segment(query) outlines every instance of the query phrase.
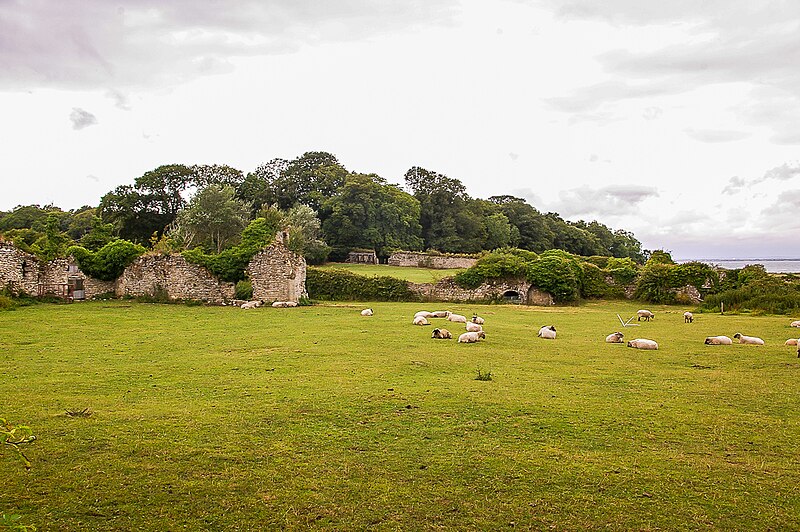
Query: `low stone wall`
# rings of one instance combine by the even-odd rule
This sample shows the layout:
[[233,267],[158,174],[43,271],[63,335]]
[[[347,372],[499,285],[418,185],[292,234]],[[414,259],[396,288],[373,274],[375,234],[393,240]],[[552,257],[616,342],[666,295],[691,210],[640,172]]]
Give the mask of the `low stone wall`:
[[39,262],[36,257],[20,250],[11,244],[0,241],[0,289],[8,287],[13,291],[18,293],[23,292],[32,295],[36,295],[37,291],[39,272]]
[[122,275],[117,281],[116,292],[117,296],[154,296],[164,291],[170,299],[189,300],[197,300],[209,303],[220,304],[233,299],[235,290],[234,283],[221,281],[203,267],[189,262],[180,255],[142,255],[126,268]]
[[477,262],[477,258],[453,256],[449,255],[437,255],[414,252],[397,252],[390,255],[387,263],[392,266],[411,267],[421,267],[438,269],[469,268]]
[[83,288],[83,299],[89,299],[100,294],[109,293],[115,293],[116,289],[116,282],[99,280],[84,274],[78,267],[76,262],[72,258],[68,259],[57,259],[44,263],[40,267],[39,283],[46,287],[70,285],[76,286],[75,281],[79,281]]
[[254,256],[246,269],[246,273],[253,285],[253,298],[267,302],[282,301],[289,301],[298,302],[300,298],[307,296],[305,287],[306,273],[306,262],[302,256],[287,249],[280,238],[272,244]]
[[445,278],[434,284],[426,283],[409,283],[409,288],[424,301],[458,302],[463,301],[500,301],[505,300],[516,301],[522,304],[530,305],[549,306],[554,304],[553,296],[548,293],[543,292],[533,287],[525,279],[505,280],[498,282],[485,283],[475,289],[468,289],[458,286],[452,278]]

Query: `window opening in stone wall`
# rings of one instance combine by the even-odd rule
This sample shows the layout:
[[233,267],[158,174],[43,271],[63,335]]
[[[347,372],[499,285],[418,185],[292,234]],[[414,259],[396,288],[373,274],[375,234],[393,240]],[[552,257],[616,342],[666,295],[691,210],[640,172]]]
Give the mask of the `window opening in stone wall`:
[[506,302],[513,303],[520,303],[522,298],[519,292],[512,290],[504,292],[503,298]]

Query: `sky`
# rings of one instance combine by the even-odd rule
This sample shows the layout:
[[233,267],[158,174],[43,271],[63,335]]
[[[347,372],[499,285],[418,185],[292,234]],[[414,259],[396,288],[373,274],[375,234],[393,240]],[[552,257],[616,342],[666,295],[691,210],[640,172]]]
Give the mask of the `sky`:
[[66,210],[99,203],[103,194],[163,164],[226,164],[247,172],[276,157],[292,159],[308,151],[331,151],[348,170],[376,174],[401,185],[406,170],[417,165],[462,181],[473,198],[507,194],[522,197],[542,212],[556,211],[568,220],[597,220],[612,228],[632,231],[646,249],[670,250],[675,258],[799,258],[800,252],[800,3],[795,0],[491,0],[241,0],[128,0],[0,0],[0,211],[28,204],[54,204]]

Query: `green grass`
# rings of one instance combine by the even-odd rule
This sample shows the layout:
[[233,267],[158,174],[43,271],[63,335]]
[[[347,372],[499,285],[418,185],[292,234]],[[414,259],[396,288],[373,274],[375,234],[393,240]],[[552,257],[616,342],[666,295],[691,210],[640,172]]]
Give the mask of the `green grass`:
[[384,265],[352,264],[340,263],[330,263],[322,266],[312,266],[312,268],[327,269],[333,268],[344,269],[360,275],[369,276],[389,276],[417,283],[434,283],[445,277],[452,277],[463,269],[435,269],[425,268],[403,267]]
[[[487,339],[475,345],[430,339],[431,327],[411,326],[413,312],[434,306],[402,303],[361,303],[247,311],[230,308],[101,302],[66,305],[38,305],[0,314],[0,417],[31,426],[38,439],[26,449],[34,467],[27,473],[13,453],[1,452],[0,513],[18,514],[41,530],[166,530],[343,529],[409,530],[428,529],[721,529],[800,530],[800,466],[796,455],[800,432],[800,360],[783,342],[797,333],[785,317],[697,315],[693,324],[683,324],[682,308],[655,307],[656,320],[623,330],[627,338],[646,337],[659,341],[660,351],[638,351],[602,342],[606,334],[620,329],[616,315],[633,316],[635,303],[609,302],[548,309],[515,306],[435,305],[468,315],[475,311],[486,318]],[[704,346],[704,336],[739,332],[764,337],[768,346]],[[535,338],[540,325],[555,324],[559,339],[551,341]],[[476,367],[492,375],[492,381],[476,381]],[[376,311],[370,319],[358,315],[368,305]],[[67,416],[89,408],[91,416]]]

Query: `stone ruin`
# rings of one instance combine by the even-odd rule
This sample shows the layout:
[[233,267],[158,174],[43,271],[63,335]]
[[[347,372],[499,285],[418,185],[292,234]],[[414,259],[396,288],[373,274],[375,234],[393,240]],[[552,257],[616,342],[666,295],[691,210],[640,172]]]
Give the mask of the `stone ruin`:
[[[88,299],[107,293],[122,297],[155,296],[164,295],[170,299],[203,301],[212,304],[223,304],[234,299],[235,287],[233,283],[222,281],[203,267],[189,262],[179,254],[146,254],[137,258],[116,281],[104,281],[92,278],[81,271],[73,257],[44,262],[8,243],[0,242],[0,288],[8,287],[12,292],[34,295],[53,295],[72,300]],[[286,235],[280,233],[272,244],[254,256],[246,270],[253,286],[253,298],[268,301],[297,301],[305,295],[306,262],[302,256],[289,250],[285,245]]]

